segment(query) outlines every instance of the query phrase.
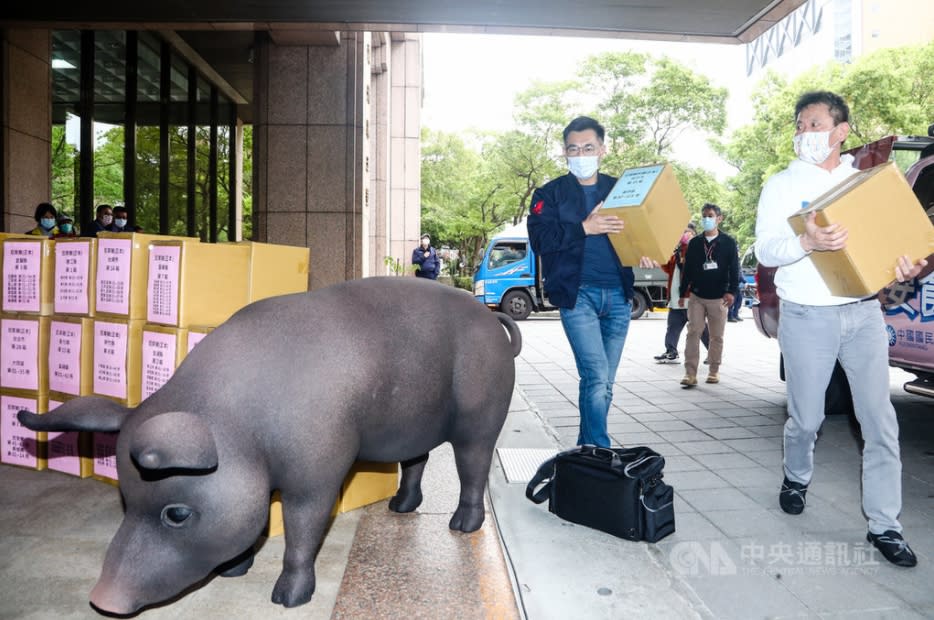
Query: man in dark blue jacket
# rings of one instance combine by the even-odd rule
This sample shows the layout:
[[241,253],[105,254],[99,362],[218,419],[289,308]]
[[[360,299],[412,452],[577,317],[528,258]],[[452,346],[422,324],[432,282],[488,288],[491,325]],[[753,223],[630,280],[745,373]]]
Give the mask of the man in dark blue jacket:
[[428,234],[423,234],[420,240],[420,246],[413,250],[412,260],[412,264],[418,267],[415,273],[416,277],[432,279],[437,279],[440,271],[440,262],[435,248],[430,245],[430,238]]
[[[621,265],[606,234],[621,231],[624,224],[618,217],[600,214],[602,203],[615,184],[616,178],[597,172],[605,151],[605,129],[591,117],[577,117],[563,131],[565,153],[570,173],[553,180],[535,191],[527,223],[532,248],[541,259],[545,291],[551,304],[559,308],[562,324],[573,352],[580,377],[579,406],[581,419],[578,443],[610,447],[610,439],[607,432],[607,417],[612,398],[612,388],[629,326],[634,276],[631,267]],[[640,265],[658,267],[651,259],[643,259]]]

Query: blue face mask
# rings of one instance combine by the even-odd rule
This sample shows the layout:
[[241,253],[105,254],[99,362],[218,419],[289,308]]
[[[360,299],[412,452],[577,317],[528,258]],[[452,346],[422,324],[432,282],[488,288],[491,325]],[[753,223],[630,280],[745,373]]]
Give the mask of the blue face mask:
[[59,226],[61,232],[65,234],[70,234],[72,231],[72,224],[70,223],[64,223]]
[[716,218],[714,217],[702,217],[702,225],[705,232],[709,232],[715,229],[717,225]]
[[55,225],[55,218],[41,218],[39,222],[40,226],[48,230],[52,229]]

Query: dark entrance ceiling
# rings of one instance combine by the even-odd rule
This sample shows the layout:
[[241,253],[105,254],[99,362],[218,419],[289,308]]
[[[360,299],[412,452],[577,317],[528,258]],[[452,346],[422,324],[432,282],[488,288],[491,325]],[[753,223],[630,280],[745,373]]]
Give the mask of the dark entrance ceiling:
[[472,0],[242,0],[169,0],[147,1],[107,0],[92,2],[49,0],[6,1],[0,11],[0,26],[81,29],[124,29],[174,31],[248,102],[252,100],[252,70],[247,53],[255,31],[268,31],[273,40],[285,44],[314,44],[325,31],[359,30],[401,32],[444,32],[586,36],[726,43],[749,43],[807,0]]

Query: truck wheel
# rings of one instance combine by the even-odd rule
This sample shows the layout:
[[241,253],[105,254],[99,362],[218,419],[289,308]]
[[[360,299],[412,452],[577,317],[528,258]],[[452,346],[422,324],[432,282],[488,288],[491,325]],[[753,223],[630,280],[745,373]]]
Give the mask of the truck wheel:
[[633,294],[631,309],[631,320],[639,319],[648,310],[649,304],[647,297],[640,291],[634,291]]
[[529,316],[532,310],[532,301],[529,295],[522,291],[510,291],[505,295],[501,301],[500,308],[502,312],[508,315],[515,320],[524,320]]

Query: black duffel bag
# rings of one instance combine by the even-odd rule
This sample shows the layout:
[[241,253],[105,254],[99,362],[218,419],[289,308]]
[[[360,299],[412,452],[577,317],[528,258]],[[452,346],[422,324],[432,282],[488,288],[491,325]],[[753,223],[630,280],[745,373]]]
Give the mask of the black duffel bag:
[[542,464],[526,488],[526,496],[535,503],[542,503],[547,497],[549,511],[568,521],[600,530],[625,539],[655,542],[674,532],[675,524],[672,487],[663,482],[664,457],[647,447],[619,448],[604,448],[586,445],[562,452]]

